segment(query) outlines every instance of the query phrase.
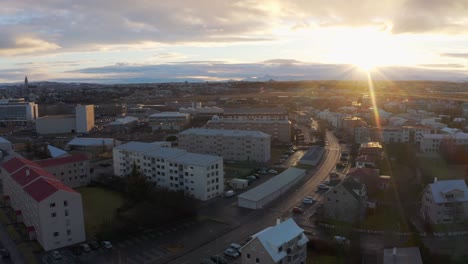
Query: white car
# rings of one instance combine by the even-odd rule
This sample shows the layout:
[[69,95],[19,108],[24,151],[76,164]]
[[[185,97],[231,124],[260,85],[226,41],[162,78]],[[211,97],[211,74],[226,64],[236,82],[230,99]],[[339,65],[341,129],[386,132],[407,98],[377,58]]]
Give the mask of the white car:
[[235,258],[239,257],[239,253],[235,250],[232,248],[228,248],[224,251],[224,255],[234,258]]
[[313,204],[315,201],[312,199],[304,198],[302,202],[305,204]]
[[55,250],[54,251],[53,250],[51,254],[53,258],[53,259],[58,260],[62,259],[62,256],[59,251]]
[[104,248],[108,249],[112,249],[112,245],[111,242],[107,241],[102,241],[101,244]]
[[324,184],[319,184],[318,187],[319,190],[329,190],[330,187]]
[[268,173],[272,174],[276,174],[279,172],[273,169],[269,169],[268,172]]

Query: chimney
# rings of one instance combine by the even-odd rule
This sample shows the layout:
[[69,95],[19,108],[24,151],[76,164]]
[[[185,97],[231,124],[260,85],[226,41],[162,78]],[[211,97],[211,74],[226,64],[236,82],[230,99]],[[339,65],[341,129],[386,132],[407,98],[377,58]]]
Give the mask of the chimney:
[[279,218],[277,218],[276,221],[276,225],[279,225],[281,223],[281,219]]
[[27,177],[28,176],[30,175],[30,170],[28,169],[27,168],[25,172]]

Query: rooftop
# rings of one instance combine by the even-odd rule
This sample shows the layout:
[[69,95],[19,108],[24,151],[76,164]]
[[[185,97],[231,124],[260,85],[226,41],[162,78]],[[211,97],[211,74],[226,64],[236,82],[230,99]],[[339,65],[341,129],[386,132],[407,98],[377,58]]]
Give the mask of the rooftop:
[[75,138],[66,144],[68,145],[87,146],[114,145],[114,143],[115,139],[111,138]]
[[6,139],[2,137],[0,137],[0,143],[6,143],[11,144],[11,142]]
[[[468,189],[466,184],[464,180],[460,179],[461,180],[443,180],[437,181],[431,184],[429,184],[429,188],[431,188],[432,195],[435,203],[458,202],[468,202]],[[448,200],[445,196],[446,193],[454,191],[457,190],[463,192],[463,194],[459,200],[456,196],[452,199]]]
[[45,116],[37,118],[40,119],[56,119],[71,118],[75,118],[75,115],[47,115]]
[[363,196],[361,195],[365,194],[361,192],[364,186],[360,183],[355,180],[355,179],[351,177],[348,177],[344,179],[339,185],[341,184],[355,199],[359,201]]
[[59,148],[55,147],[51,145],[48,145],[47,148],[49,152],[52,157],[52,158],[59,157],[59,156],[66,155],[67,153],[67,152]]
[[127,116],[126,117],[118,119],[108,124],[111,125],[123,125],[128,124],[133,122],[137,122],[139,119],[137,117]]
[[255,137],[270,138],[272,137],[268,134],[264,133],[260,131],[246,130],[237,130],[219,129],[197,128],[190,128],[178,134],[181,135],[193,134],[207,136],[216,136],[237,137],[245,137],[249,136],[250,137]]
[[88,157],[84,154],[77,154],[73,155],[42,160],[35,161],[39,166],[44,167],[52,167],[72,163],[89,160],[88,159]]
[[273,193],[278,191],[284,186],[300,177],[304,176],[306,171],[302,169],[292,168],[288,168],[288,169],[260,185],[241,194],[237,197],[240,198],[254,201],[258,201]]
[[241,114],[256,114],[275,115],[281,114],[283,115],[287,114],[287,110],[282,108],[225,108],[224,111],[224,115]]
[[171,160],[178,163],[183,163],[196,165],[201,166],[206,166],[222,160],[222,157],[218,156],[211,155],[207,155],[187,152],[187,153],[177,156]]
[[139,152],[144,152],[152,150],[159,148],[164,145],[165,145],[170,142],[157,142],[149,143],[132,141],[115,147],[115,149],[130,151]]
[[188,113],[172,112],[162,112],[160,113],[156,113],[149,116],[150,118],[153,117],[186,117],[190,115]]
[[247,123],[260,124],[291,124],[291,121],[287,120],[239,120],[225,119],[218,117],[213,117],[212,119],[208,121],[208,124],[213,123],[226,123],[243,124]]
[[360,148],[378,148],[382,149],[382,145],[378,142],[369,142],[365,143],[362,143],[360,146]]
[[384,251],[383,264],[423,264],[423,263],[420,252],[418,247],[408,247],[406,248],[398,248],[384,249]]

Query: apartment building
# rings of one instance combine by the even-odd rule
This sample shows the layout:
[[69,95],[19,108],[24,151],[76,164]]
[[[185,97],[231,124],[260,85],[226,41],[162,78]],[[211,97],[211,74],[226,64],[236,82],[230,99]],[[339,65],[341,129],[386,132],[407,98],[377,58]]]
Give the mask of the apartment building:
[[431,152],[436,153],[441,151],[441,148],[447,152],[454,152],[460,148],[465,148],[468,152],[468,133],[456,133],[454,134],[424,134],[421,139],[420,150],[422,152]]
[[424,191],[421,200],[421,214],[424,219],[431,224],[450,223],[462,222],[468,220],[468,189],[464,180],[444,180],[438,181],[436,178],[433,183],[429,184]]
[[265,133],[259,131],[237,130],[211,129],[196,128],[192,128],[184,131],[178,134],[178,147],[191,152],[205,154],[221,156],[226,160],[242,161],[269,162],[271,155],[271,136]]
[[299,227],[292,218],[282,222],[278,220],[277,225],[265,229],[251,236],[251,238],[241,249],[241,264],[276,264],[280,263],[305,264],[307,256],[307,246],[308,238],[304,235],[304,230]]
[[94,126],[94,105],[77,105],[75,108],[75,115],[56,115],[44,116],[37,119],[35,123],[35,127],[38,134],[45,135],[55,134],[78,133],[88,133]]
[[38,117],[38,105],[33,102],[27,102],[23,99],[0,99],[0,124],[7,124],[24,125],[35,121]]
[[156,113],[149,116],[149,122],[151,127],[153,131],[168,130],[174,130],[179,131],[184,129],[190,122],[190,114],[186,113],[172,112],[162,112],[160,113]]
[[41,160],[35,161],[37,164],[53,175],[66,185],[72,188],[75,188],[88,185],[91,180],[90,166],[89,159],[86,154],[77,154],[73,155]]
[[130,142],[114,148],[113,153],[114,175],[122,177],[129,175],[132,171],[134,167],[156,186],[176,191],[184,191],[185,194],[200,200],[207,200],[215,197],[223,193],[224,189],[224,178],[223,161],[222,157],[210,155],[190,153],[184,150],[175,148],[171,148],[169,142],[158,142],[152,143],[134,142]]
[[3,189],[4,201],[15,210],[18,222],[22,222],[26,226],[26,230],[31,240],[36,239],[45,250],[51,250],[82,242],[85,240],[85,233],[81,195],[63,183],[36,163],[22,158],[15,157],[2,164],[1,178],[3,183]]
[[78,105],[75,107],[76,119],[76,132],[79,133],[88,133],[95,125],[95,120],[94,105]]

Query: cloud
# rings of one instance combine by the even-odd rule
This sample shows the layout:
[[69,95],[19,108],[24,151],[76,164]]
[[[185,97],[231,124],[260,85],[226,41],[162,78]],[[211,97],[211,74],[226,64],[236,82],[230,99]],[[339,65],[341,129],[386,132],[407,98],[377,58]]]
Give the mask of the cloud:
[[441,56],[450,57],[465,59],[468,58],[468,53],[442,53]]
[[431,68],[466,68],[466,66],[462,64],[421,64],[417,66]]

